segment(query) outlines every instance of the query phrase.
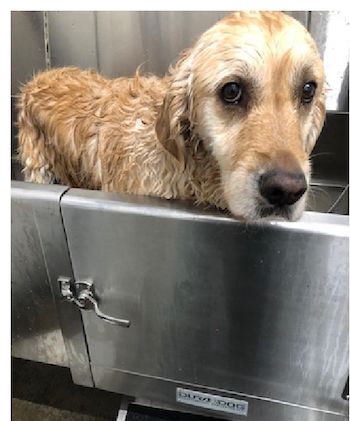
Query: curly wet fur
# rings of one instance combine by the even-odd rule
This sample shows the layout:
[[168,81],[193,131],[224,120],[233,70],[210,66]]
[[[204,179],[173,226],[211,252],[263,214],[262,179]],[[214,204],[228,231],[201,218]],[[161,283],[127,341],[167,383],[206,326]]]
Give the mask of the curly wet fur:
[[[229,16],[204,33],[192,49],[185,52],[166,77],[142,76],[137,72],[134,78],[106,79],[93,70],[82,70],[72,67],[54,69],[40,73],[23,87],[18,101],[19,155],[23,166],[26,181],[46,183],[56,180],[68,186],[173,198],[189,199],[223,208],[229,208],[234,215],[247,219],[257,218],[256,203],[256,184],[252,178],[276,162],[284,160],[290,165],[300,166],[308,178],[310,171],[308,157],[323,124],[324,116],[323,69],[315,45],[305,29],[292,18],[277,12],[241,12]],[[257,85],[261,82],[260,100],[248,114],[240,115],[241,111],[227,111],[218,100],[216,92],[218,84],[223,80],[230,80],[235,65],[238,72],[250,73]],[[312,67],[319,86],[311,111],[298,111],[290,96],[290,75],[297,79],[302,66]]]

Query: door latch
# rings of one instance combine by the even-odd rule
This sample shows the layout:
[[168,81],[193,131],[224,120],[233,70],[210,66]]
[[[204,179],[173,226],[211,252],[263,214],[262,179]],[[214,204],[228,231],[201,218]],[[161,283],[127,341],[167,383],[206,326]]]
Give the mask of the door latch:
[[82,310],[94,310],[95,314],[104,321],[124,327],[129,327],[131,323],[129,320],[121,319],[110,316],[105,314],[99,309],[98,302],[96,298],[93,283],[91,279],[82,280],[75,282],[70,278],[66,277],[59,277],[58,280],[61,296],[66,300],[75,304]]

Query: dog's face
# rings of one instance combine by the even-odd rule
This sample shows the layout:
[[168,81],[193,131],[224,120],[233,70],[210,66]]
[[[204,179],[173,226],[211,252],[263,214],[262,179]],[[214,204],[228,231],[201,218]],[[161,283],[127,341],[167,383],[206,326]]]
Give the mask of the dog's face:
[[163,113],[168,115],[167,145],[169,150],[179,157],[181,146],[181,130],[186,121],[191,131],[201,138],[206,149],[212,153],[220,167],[222,187],[228,207],[235,217],[244,220],[254,220],[264,217],[280,217],[290,220],[298,219],[304,209],[310,178],[309,156],[323,125],[325,113],[324,98],[324,80],[323,67],[314,42],[304,27],[294,19],[282,13],[275,12],[247,13],[242,12],[229,16],[204,33],[190,53],[180,61],[173,74],[172,88],[166,99]]

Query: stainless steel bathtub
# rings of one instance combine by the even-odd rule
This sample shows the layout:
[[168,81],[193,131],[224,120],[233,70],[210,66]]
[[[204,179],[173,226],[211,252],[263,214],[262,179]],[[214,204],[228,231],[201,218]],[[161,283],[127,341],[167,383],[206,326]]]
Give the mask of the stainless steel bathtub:
[[[306,212],[299,222],[270,222],[246,225],[216,211],[205,211],[184,203],[142,197],[13,182],[12,189],[13,237],[12,244],[13,282],[14,355],[69,365],[75,382],[125,394],[160,405],[229,419],[268,420],[337,420],[346,418],[348,403],[342,396],[348,374],[348,281],[349,217],[344,215]],[[85,310],[65,299],[59,279],[70,279],[71,285],[93,283],[93,295],[101,312],[110,317],[129,321],[130,327],[113,324],[99,317],[93,309]],[[245,402],[247,415],[210,409],[195,402],[213,395]],[[46,346],[48,339],[53,346],[42,352],[26,353],[31,341]],[[179,398],[182,390],[206,394],[185,402]],[[31,333],[27,328],[36,313],[37,332],[33,321]]]

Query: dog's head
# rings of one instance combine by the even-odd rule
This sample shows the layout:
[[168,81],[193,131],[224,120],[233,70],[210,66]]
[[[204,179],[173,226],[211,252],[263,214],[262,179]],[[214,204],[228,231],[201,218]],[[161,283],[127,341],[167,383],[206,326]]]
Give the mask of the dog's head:
[[184,133],[189,131],[201,139],[205,147],[215,158],[220,169],[222,187],[227,206],[235,217],[246,220],[253,220],[268,216],[279,216],[289,220],[296,220],[304,209],[310,178],[309,156],[323,125],[325,115],[323,67],[315,44],[308,32],[300,23],[287,15],[279,12],[241,12],[231,15],[219,22],[201,36],[196,45],[183,56],[172,71],[170,89],[166,96],[156,129],[159,140],[178,160],[185,160]]

